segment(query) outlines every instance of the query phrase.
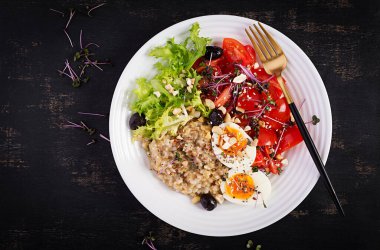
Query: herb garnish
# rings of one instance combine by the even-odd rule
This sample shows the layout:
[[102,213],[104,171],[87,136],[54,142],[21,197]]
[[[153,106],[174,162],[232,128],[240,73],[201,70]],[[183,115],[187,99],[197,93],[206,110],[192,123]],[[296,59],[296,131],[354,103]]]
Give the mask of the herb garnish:
[[[248,240],[246,246],[246,248],[253,248],[254,246],[253,241],[252,240]],[[260,250],[262,246],[261,245],[257,245],[256,248],[256,250]]]
[[154,240],[155,242],[155,238],[152,236],[152,232],[149,232],[149,236],[144,237],[143,242],[142,240],[142,245],[144,245],[144,244],[148,245],[150,249],[155,250],[157,250],[153,243]]
[[312,118],[312,120],[307,122],[305,122],[305,124],[309,124],[310,123],[314,125],[316,125],[320,122],[320,118],[319,118],[315,115],[313,115]]

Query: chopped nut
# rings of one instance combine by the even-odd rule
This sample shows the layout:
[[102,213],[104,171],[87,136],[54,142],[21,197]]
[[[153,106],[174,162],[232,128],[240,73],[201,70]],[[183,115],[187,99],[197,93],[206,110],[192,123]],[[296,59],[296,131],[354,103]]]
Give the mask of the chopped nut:
[[154,94],[154,95],[159,98],[161,95],[162,94],[158,91],[156,91],[152,93]]
[[252,86],[252,83],[248,82],[247,83],[246,82],[247,86]]
[[212,126],[212,132],[217,134],[222,135],[224,133],[223,129],[218,126],[214,126],[213,128]]
[[171,112],[175,115],[177,115],[181,113],[182,111],[182,109],[180,108],[176,108]]
[[201,114],[199,111],[195,111],[193,115],[194,117],[199,118]]
[[224,198],[223,195],[219,194],[218,194],[213,197],[216,199],[219,204],[222,204],[224,202]]
[[242,113],[243,113],[246,111],[242,108],[238,107],[236,107],[236,110]]
[[241,123],[241,120],[240,119],[235,117],[234,119],[234,123],[238,123],[237,124]]
[[236,143],[237,143],[237,139],[235,137],[231,137],[233,138],[230,138],[228,142],[232,145]]
[[184,140],[183,139],[179,134],[176,138],[176,139],[180,140]]
[[285,166],[288,165],[288,160],[287,159],[283,159],[281,162],[281,164]]
[[166,86],[165,84],[165,89],[169,91],[170,93],[173,92],[174,89],[172,85],[171,84],[167,84]]
[[230,143],[227,142],[222,145],[222,149],[225,149],[226,150],[232,146]]
[[200,196],[196,196],[192,198],[191,202],[194,204],[198,203],[200,200]]
[[221,106],[217,109],[219,110],[224,114],[226,114],[226,108],[223,106]]
[[179,94],[179,91],[172,91],[172,95],[175,96]]
[[260,120],[258,123],[260,127],[265,127],[265,122]]
[[226,113],[224,120],[224,122],[231,122],[232,118],[231,120],[231,117],[229,113]]
[[235,83],[240,83],[244,82],[247,78],[248,77],[244,74],[241,74],[237,76],[233,79],[234,84]]
[[244,131],[250,131],[251,129],[251,127],[247,125],[244,129]]
[[259,64],[256,62],[255,61],[254,68],[254,69],[258,69],[259,68]]
[[282,160],[283,158],[284,157],[280,154],[276,155],[276,157],[277,160]]
[[205,99],[205,105],[211,109],[214,109],[215,107],[215,105],[213,101],[209,99]]

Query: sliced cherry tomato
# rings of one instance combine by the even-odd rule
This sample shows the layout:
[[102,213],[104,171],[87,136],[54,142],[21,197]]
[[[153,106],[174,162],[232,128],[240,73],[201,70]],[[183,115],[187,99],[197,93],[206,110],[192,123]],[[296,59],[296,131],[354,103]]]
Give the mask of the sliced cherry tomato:
[[253,111],[258,110],[260,109],[256,106],[259,105],[262,101],[262,96],[255,87],[245,87],[242,92],[239,96],[237,102],[237,107],[243,109],[247,112],[248,111]]
[[275,132],[275,131],[261,127],[259,131],[258,142],[257,146],[269,146],[273,145],[277,143],[277,136]]
[[297,126],[295,124],[294,126],[288,127],[285,131],[282,138],[277,151],[277,154],[279,154],[290,149],[291,148],[303,141],[303,139],[301,135]]
[[255,160],[253,164],[253,166],[262,167],[266,166],[265,165],[265,160],[266,162],[264,155],[260,149],[258,147],[256,150],[256,156]]
[[279,99],[274,103],[276,103],[275,107],[272,107],[272,109],[263,115],[262,120],[267,123],[270,127],[271,129],[276,130],[282,127],[282,123],[289,121],[290,117],[290,109],[284,97],[283,99]]
[[281,164],[278,160],[274,159],[270,159],[268,163],[269,171],[274,174],[278,174],[279,172],[279,170],[278,170],[281,165]]
[[216,99],[214,103],[216,107],[218,107],[222,106],[228,102],[232,96],[231,89],[229,85],[228,87],[226,87]]
[[223,44],[224,54],[227,60],[232,63],[240,63],[244,65],[244,66],[248,65],[252,65],[254,62],[250,55],[248,53],[245,47],[238,41],[234,39],[230,38],[226,38],[223,40]]
[[202,62],[204,61],[204,57],[201,57],[197,59],[192,66],[193,69],[197,69]]
[[244,46],[246,50],[247,51],[249,56],[252,58],[254,64],[256,61],[256,54],[254,48],[250,45],[246,45]]
[[[212,71],[212,75],[216,76],[221,74],[222,72],[219,66],[215,65],[210,65],[209,67],[210,67]],[[196,68],[197,73],[201,73],[208,68],[208,66],[198,66],[200,67]]]
[[270,94],[272,99],[275,100],[276,100],[280,99],[284,97],[284,95],[278,82],[277,79],[271,79],[269,82],[269,86],[268,90]]

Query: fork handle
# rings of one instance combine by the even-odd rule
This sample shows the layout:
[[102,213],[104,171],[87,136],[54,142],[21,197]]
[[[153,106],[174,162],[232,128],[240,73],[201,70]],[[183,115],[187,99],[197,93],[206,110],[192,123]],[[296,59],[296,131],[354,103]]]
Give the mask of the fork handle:
[[288,103],[292,114],[302,136],[310,154],[320,174],[329,193],[333,200],[336,207],[339,211],[341,215],[345,215],[344,211],[334,189],[326,171],[324,165],[312,139],[299,112],[295,104],[292,99],[288,90],[283,81],[281,76],[278,76],[277,78],[281,88],[283,91],[286,99]]

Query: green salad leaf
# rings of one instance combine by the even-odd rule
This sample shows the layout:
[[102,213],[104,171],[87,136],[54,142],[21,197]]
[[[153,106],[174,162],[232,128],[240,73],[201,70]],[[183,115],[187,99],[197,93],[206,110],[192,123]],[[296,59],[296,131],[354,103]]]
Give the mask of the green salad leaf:
[[175,135],[179,127],[185,124],[196,116],[198,111],[203,116],[208,117],[210,110],[202,104],[201,97],[200,98],[201,91],[197,89],[198,82],[201,78],[192,67],[195,61],[205,54],[206,46],[211,40],[208,38],[200,37],[199,32],[200,28],[198,23],[194,23],[190,29],[189,33],[189,37],[180,43],[176,43],[174,38],[169,39],[164,46],[153,48],[149,55],[158,59],[154,66],[157,70],[157,74],[151,79],[141,78],[137,79],[137,83],[138,87],[133,91],[136,96],[136,100],[132,105],[132,111],[145,115],[147,124],[134,131],[134,138],[143,137],[153,139],[157,139],[166,134]]

